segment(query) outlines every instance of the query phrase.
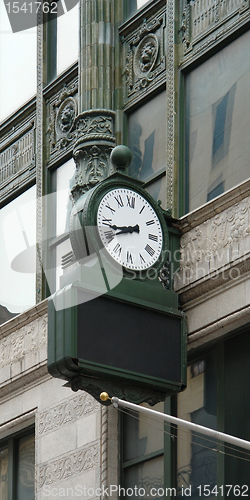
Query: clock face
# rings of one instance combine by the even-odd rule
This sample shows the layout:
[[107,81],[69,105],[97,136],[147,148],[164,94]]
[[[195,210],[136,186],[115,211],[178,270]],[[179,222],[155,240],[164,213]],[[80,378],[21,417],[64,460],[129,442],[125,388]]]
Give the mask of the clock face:
[[97,220],[98,231],[102,242],[107,251],[115,261],[119,263],[127,269],[136,270],[145,270],[152,266],[159,258],[161,253],[163,241],[162,229],[157,214],[148,201],[141,195],[132,189],[124,188],[117,188],[108,192],[102,199],[98,207]]

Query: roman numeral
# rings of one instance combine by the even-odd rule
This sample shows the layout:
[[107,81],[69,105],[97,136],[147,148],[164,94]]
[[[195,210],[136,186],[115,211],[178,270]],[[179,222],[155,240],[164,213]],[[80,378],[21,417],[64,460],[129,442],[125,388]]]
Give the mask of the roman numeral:
[[127,263],[131,262],[129,263],[133,264],[133,260],[132,255],[128,250],[127,253]]
[[120,257],[122,249],[121,245],[118,243],[117,243],[114,248],[113,250],[116,254],[117,252],[119,257]]
[[118,204],[118,207],[122,207],[124,206],[123,201],[120,195],[119,194],[116,198],[116,196],[114,197]]
[[150,234],[149,233],[148,238],[153,241],[158,242],[158,236],[156,235]]
[[146,262],[142,255],[141,254],[140,252],[139,255],[141,263],[146,263]]
[[135,197],[129,196],[127,194],[127,206],[129,206],[129,207],[134,209],[135,207]]
[[106,205],[106,209],[107,207],[111,212],[112,214],[115,213],[115,209],[112,208],[109,204],[108,202]]
[[103,217],[102,222],[103,225],[105,225],[109,226],[111,224],[112,220],[113,219],[108,219],[105,217]]
[[145,249],[150,256],[153,256],[155,252],[155,251],[151,246],[147,244],[145,248]]
[[108,244],[113,240],[115,235],[112,230],[108,231],[105,231],[104,233],[107,240],[109,240],[108,243]]
[[145,204],[141,209],[139,213],[140,215],[142,213],[145,208]]
[[154,220],[150,220],[146,222],[146,225],[149,226],[155,224],[155,221]]

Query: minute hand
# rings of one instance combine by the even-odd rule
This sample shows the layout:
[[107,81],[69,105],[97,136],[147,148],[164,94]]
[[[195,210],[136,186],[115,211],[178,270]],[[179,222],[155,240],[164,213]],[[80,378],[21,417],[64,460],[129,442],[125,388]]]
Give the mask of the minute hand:
[[139,233],[140,229],[139,230],[139,226],[138,224],[134,226],[126,226],[118,227],[116,228],[121,230],[115,235],[117,235],[127,233],[131,233],[135,232]]

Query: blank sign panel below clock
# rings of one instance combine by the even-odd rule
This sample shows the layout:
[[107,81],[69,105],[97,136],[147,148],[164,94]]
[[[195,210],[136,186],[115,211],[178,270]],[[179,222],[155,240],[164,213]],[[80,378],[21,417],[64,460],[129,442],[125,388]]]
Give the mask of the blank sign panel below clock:
[[103,296],[78,307],[78,328],[77,349],[78,359],[84,362],[90,362],[114,369],[114,375],[120,370],[160,380],[168,380],[177,383],[181,383],[181,317],[165,314],[155,310],[140,307],[130,304],[109,299]]

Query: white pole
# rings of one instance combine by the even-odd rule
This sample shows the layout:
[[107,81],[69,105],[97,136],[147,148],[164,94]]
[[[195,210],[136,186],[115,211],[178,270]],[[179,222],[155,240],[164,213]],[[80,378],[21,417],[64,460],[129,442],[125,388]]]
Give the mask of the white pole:
[[250,450],[250,442],[215,430],[206,427],[172,416],[128,402],[120,399],[116,397],[112,397],[111,400],[114,407],[123,407],[134,410],[152,417],[159,420],[168,422],[172,424],[179,425],[185,428],[190,429],[201,434],[208,436],[216,440],[220,440],[248,450]]

